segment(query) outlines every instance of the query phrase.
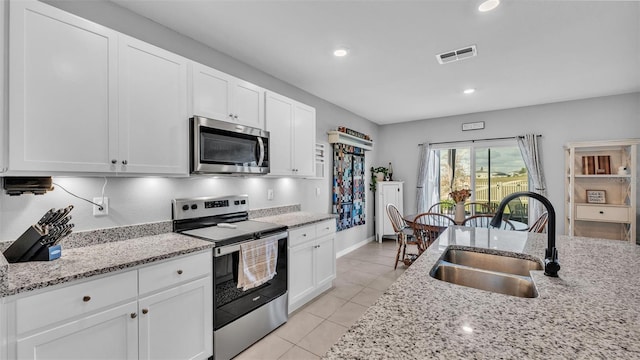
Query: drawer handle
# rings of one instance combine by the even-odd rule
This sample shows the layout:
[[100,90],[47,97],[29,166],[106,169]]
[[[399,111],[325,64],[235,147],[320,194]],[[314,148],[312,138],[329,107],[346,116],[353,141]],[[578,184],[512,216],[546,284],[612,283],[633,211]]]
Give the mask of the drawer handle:
[[177,269],[177,274],[179,275],[183,274],[183,270],[179,269],[178,271]]
[[142,309],[142,314],[146,314],[150,311],[148,309]]
[[599,211],[600,214],[604,214],[604,211]]
[[304,237],[305,237],[308,235],[306,234],[301,235]]
[[82,302],[88,302],[92,299],[91,298],[90,296],[84,296],[82,300],[84,301]]
[[137,314],[135,313],[131,313],[130,316],[133,320],[134,319],[137,317]]

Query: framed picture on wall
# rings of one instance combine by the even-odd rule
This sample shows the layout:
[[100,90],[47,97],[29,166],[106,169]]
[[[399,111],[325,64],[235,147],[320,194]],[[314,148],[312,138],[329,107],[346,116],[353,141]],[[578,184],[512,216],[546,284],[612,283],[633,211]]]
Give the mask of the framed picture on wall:
[[586,190],[586,193],[587,203],[602,204],[606,203],[606,199],[605,190]]

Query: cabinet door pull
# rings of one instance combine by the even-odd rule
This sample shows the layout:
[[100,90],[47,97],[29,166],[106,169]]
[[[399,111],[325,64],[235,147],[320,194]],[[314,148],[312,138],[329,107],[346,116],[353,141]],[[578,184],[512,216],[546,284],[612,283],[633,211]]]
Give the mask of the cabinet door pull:
[[130,316],[133,320],[134,319],[137,317],[137,314],[135,313],[131,313]]
[[600,214],[604,214],[604,211],[600,210],[602,211],[599,211]]
[[112,159],[111,162],[112,164],[116,164],[117,163],[117,159]]
[[88,302],[92,299],[91,298],[90,296],[84,296],[82,300],[84,301],[82,302]]
[[128,163],[128,161],[127,160],[123,160],[122,163],[123,165],[127,165]]
[[177,274],[180,275],[183,273],[183,270],[179,269],[178,271],[177,269]]
[[146,309],[142,309],[142,314],[146,314],[150,311],[149,310],[145,308]]

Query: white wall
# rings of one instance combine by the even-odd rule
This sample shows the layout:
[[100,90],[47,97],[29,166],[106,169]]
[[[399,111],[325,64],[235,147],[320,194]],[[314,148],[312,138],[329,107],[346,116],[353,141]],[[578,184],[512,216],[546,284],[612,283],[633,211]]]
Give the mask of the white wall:
[[[418,144],[426,142],[459,141],[474,139],[515,136],[527,133],[541,134],[540,144],[549,197],[557,213],[558,233],[564,233],[564,222],[562,218],[564,211],[564,144],[571,141],[602,140],[632,138],[640,138],[640,93],[622,95],[533,106],[411,122],[407,123],[381,126],[377,163],[386,164],[391,160],[394,168],[394,178],[405,181],[404,212],[416,212],[416,200],[417,166],[419,159]],[[461,123],[485,121],[485,130],[461,132]]]
[[[25,195],[11,198],[4,194],[0,195],[0,240],[13,240],[49,208],[75,204],[72,214],[77,231],[150,222],[170,220],[170,199],[178,197],[246,193],[250,195],[251,209],[301,203],[303,211],[331,213],[331,161],[326,180],[307,180],[252,178],[229,178],[209,179],[200,177],[185,179],[143,178],[134,179],[110,178],[106,192],[110,200],[109,217],[93,218],[90,205],[68,195],[59,189],[42,196]],[[46,0],[45,2],[77,15],[228,73],[317,108],[317,141],[327,143],[327,130],[333,130],[340,126],[346,126],[377,138],[379,126],[350,112],[301,90],[191,39],[107,1],[102,0],[86,1]],[[373,212],[372,201],[367,199],[367,224],[337,233],[336,251],[340,251],[373,235],[372,216]],[[55,181],[84,197],[99,196],[103,182],[102,178],[54,178]],[[275,190],[274,201],[266,201],[266,191],[269,187]],[[371,166],[375,151],[367,153],[367,169]],[[321,196],[315,197],[315,187],[320,187]]]

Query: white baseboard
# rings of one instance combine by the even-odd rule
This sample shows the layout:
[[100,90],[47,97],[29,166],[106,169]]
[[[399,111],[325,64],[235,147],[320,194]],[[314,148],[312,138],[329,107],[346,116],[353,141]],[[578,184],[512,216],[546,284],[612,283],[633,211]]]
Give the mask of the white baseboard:
[[372,236],[362,241],[351,246],[336,253],[336,258],[339,258],[367,244],[367,243],[375,241],[375,236]]

